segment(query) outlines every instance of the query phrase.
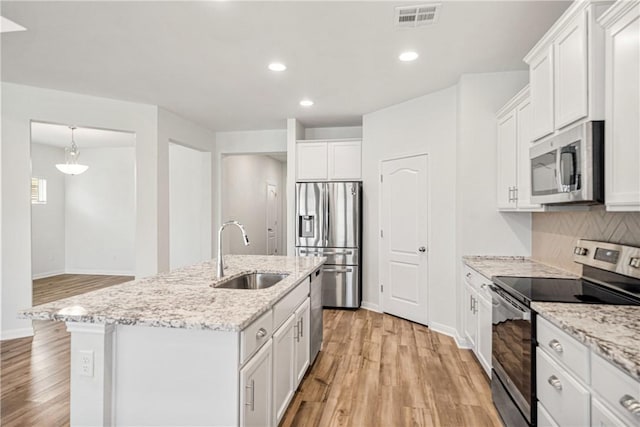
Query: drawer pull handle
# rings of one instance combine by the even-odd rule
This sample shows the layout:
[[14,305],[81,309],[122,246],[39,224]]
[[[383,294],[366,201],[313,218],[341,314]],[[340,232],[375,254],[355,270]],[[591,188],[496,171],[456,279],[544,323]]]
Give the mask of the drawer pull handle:
[[560,354],[563,353],[563,347],[559,341],[555,339],[551,340],[548,345],[551,348],[555,351]]
[[636,399],[629,395],[624,395],[619,401],[622,406],[633,415],[638,418],[640,418],[640,402]]
[[554,375],[553,375],[549,377],[548,382],[549,384],[557,390],[560,391],[562,390],[562,384],[560,380]]
[[251,401],[245,403],[246,406],[249,406],[251,411],[255,411],[255,381],[252,379],[249,386],[247,384],[246,389],[250,390]]
[[266,329],[262,328],[261,328],[257,331],[256,336],[256,338],[260,339],[265,337],[267,334],[267,333]]

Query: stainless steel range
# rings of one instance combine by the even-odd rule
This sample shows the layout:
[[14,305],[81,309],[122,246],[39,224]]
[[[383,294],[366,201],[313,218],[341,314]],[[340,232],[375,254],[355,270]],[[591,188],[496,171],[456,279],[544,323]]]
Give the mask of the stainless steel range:
[[495,276],[491,286],[493,303],[492,316],[492,375],[491,384],[494,403],[506,426],[536,426],[535,356],[536,317],[530,308],[531,301],[620,305],[640,305],[640,248],[580,239],[574,250],[574,261],[583,264],[583,277],[578,279],[539,278]]

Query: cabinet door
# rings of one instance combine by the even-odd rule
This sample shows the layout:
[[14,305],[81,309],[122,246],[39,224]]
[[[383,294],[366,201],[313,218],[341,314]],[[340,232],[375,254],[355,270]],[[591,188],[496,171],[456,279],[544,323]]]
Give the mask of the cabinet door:
[[327,142],[314,142],[312,143],[298,143],[296,146],[296,170],[297,180],[326,180],[328,175],[327,162]]
[[357,180],[361,179],[361,141],[350,141],[348,142],[334,142],[328,143],[328,180]]
[[516,111],[512,110],[504,116],[500,117],[498,122],[497,143],[497,203],[498,209],[516,209],[516,204],[515,194],[517,175],[517,170],[516,166],[517,158],[517,128]]
[[553,46],[552,44],[544,54],[534,60],[530,66],[530,77],[532,120],[532,134],[534,141],[554,132],[554,87]]
[[492,348],[491,344],[492,334],[492,305],[490,297],[491,296],[485,295],[478,297],[477,307],[477,319],[478,327],[477,338],[476,355],[485,371],[490,378],[491,375],[491,354]]
[[587,47],[587,34],[586,11],[574,18],[558,36],[554,43],[555,57],[555,85],[554,89],[555,97],[555,127],[559,129],[574,122],[579,119],[588,116],[588,70]]
[[596,397],[592,396],[591,401],[591,427],[616,427],[623,426],[626,424],[622,421],[610,411],[606,407],[603,403],[599,401]]
[[272,425],[271,413],[272,403],[272,343],[270,339],[258,353],[249,360],[240,372],[240,425],[262,427]]
[[295,389],[299,385],[304,376],[309,365],[310,343],[310,301],[308,297],[303,304],[296,310],[295,315],[296,328],[295,359]]
[[273,335],[273,403],[274,425],[278,425],[287,408],[290,401],[295,391],[294,376],[295,338],[294,333],[295,319],[295,315],[293,313]]
[[530,150],[532,140],[531,131],[531,103],[529,98],[518,105],[517,109],[517,204],[518,210],[542,210],[542,206],[538,204],[531,204],[531,173]]
[[477,336],[476,338],[477,330],[477,326],[476,301],[475,292],[469,284],[465,283],[464,288],[464,295],[463,308],[465,315],[465,335],[472,349],[476,349]]
[[606,32],[606,105],[605,184],[606,188],[605,197],[608,210],[623,211],[640,211],[640,169],[638,165],[640,157],[640,83],[640,5],[636,5]]

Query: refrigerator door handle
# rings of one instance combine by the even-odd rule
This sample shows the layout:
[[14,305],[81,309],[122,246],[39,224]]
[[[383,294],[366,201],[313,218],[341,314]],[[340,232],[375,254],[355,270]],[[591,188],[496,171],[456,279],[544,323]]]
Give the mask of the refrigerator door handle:
[[328,272],[343,273],[350,273],[354,270],[351,268],[323,268],[323,272]]
[[325,255],[352,255],[354,251],[350,250],[341,251],[339,250],[332,251],[328,251],[321,249],[307,249],[301,248],[300,251],[301,254],[305,254],[309,253]]
[[329,229],[330,225],[329,221],[330,213],[330,203],[329,190],[326,184],[323,185],[324,194],[323,194],[325,206],[324,219],[324,227],[323,234],[324,246],[328,245],[329,241]]

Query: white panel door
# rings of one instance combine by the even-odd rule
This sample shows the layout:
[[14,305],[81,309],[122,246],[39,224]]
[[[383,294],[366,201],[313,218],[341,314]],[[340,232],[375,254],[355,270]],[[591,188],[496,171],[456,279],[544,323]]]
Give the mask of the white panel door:
[[295,391],[294,374],[295,344],[296,337],[294,335],[295,315],[292,314],[287,320],[273,335],[273,413],[275,417],[273,425],[278,425],[284,414]]
[[606,107],[605,184],[606,188],[605,197],[608,210],[625,211],[640,211],[640,77],[640,15],[640,6],[635,6],[608,30],[606,36]]
[[278,195],[277,186],[273,184],[267,184],[267,206],[266,219],[267,231],[267,255],[277,255],[277,246],[278,224],[277,217],[278,219]]
[[252,357],[240,371],[240,425],[243,427],[253,426],[260,427],[270,426],[272,422],[271,416],[272,402],[272,343],[270,339],[257,354]]
[[429,208],[428,203],[428,167],[427,154],[395,160],[384,161],[382,165],[381,236],[381,284],[383,288],[383,308],[385,312],[426,325],[428,318],[428,258],[427,253]]
[[532,134],[534,141],[554,132],[554,78],[553,55],[553,46],[550,46],[544,55],[535,59],[530,66],[530,79],[532,114]]
[[579,119],[588,116],[588,73],[586,12],[584,12],[575,18],[559,35],[555,43],[555,89],[555,127],[559,129],[574,122]]
[[334,142],[328,143],[328,180],[361,180],[361,141],[345,141],[343,142]]
[[498,209],[516,209],[517,169],[517,121],[516,110],[513,110],[499,120],[498,124],[497,151],[498,149],[497,158],[498,162],[497,167],[497,203]]
[[296,146],[296,175],[298,181],[302,181],[327,180],[328,175],[327,154],[327,142],[314,142],[312,143],[298,143]]

